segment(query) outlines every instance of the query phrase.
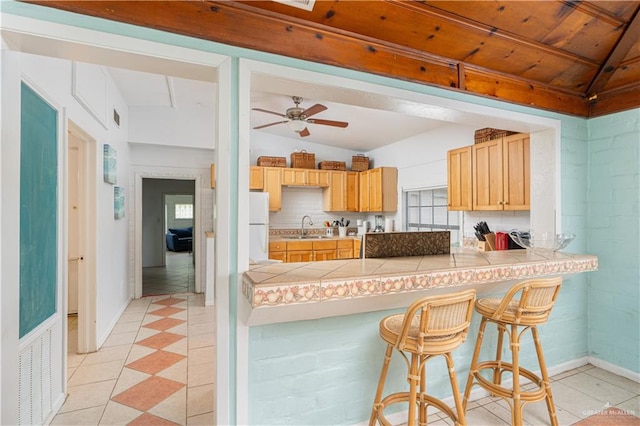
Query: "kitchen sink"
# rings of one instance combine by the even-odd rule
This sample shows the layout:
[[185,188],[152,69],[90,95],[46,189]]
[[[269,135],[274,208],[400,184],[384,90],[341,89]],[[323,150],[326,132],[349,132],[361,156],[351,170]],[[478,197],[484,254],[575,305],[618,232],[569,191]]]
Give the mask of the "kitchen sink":
[[283,238],[288,239],[297,239],[295,240],[302,239],[324,239],[329,237],[322,235],[308,235],[304,236],[298,235],[296,236],[286,236]]

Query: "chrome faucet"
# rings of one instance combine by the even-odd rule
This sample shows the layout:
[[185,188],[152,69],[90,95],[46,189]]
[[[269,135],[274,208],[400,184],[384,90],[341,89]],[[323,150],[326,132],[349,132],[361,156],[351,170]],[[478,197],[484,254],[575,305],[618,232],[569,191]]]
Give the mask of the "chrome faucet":
[[301,224],[301,236],[306,236],[306,231],[304,227],[305,218],[308,219],[309,225],[312,226],[313,224],[313,223],[309,215],[304,215],[306,216],[303,216]]

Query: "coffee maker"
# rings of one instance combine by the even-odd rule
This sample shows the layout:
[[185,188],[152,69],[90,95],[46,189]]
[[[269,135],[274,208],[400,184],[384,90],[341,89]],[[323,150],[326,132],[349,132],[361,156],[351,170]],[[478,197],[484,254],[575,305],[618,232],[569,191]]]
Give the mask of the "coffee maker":
[[384,232],[384,227],[383,229],[384,221],[384,216],[382,215],[375,215],[375,227],[372,232]]

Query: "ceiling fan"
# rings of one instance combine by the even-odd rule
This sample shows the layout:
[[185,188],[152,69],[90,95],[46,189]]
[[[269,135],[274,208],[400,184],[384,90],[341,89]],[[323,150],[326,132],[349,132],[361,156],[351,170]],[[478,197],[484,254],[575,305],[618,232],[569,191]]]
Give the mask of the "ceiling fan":
[[310,117],[327,109],[325,105],[316,104],[306,109],[304,109],[299,106],[303,99],[297,96],[293,96],[292,99],[295,104],[295,107],[288,108],[284,114],[259,108],[251,108],[254,110],[276,115],[287,119],[255,127],[252,129],[260,129],[274,125],[287,123],[291,129],[303,137],[311,135],[306,124],[318,124],[344,128],[348,126],[348,122],[319,119],[310,118]]

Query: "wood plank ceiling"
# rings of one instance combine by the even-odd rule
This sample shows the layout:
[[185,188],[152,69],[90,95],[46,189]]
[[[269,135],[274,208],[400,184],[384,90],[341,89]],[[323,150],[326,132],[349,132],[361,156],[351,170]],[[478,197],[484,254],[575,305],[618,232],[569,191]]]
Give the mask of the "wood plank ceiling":
[[[31,3],[167,31],[223,43],[397,78],[577,116],[592,117],[640,107],[640,1],[339,1],[316,1],[312,12],[271,1],[127,1],[25,0]],[[306,4],[310,0],[295,0]]]

